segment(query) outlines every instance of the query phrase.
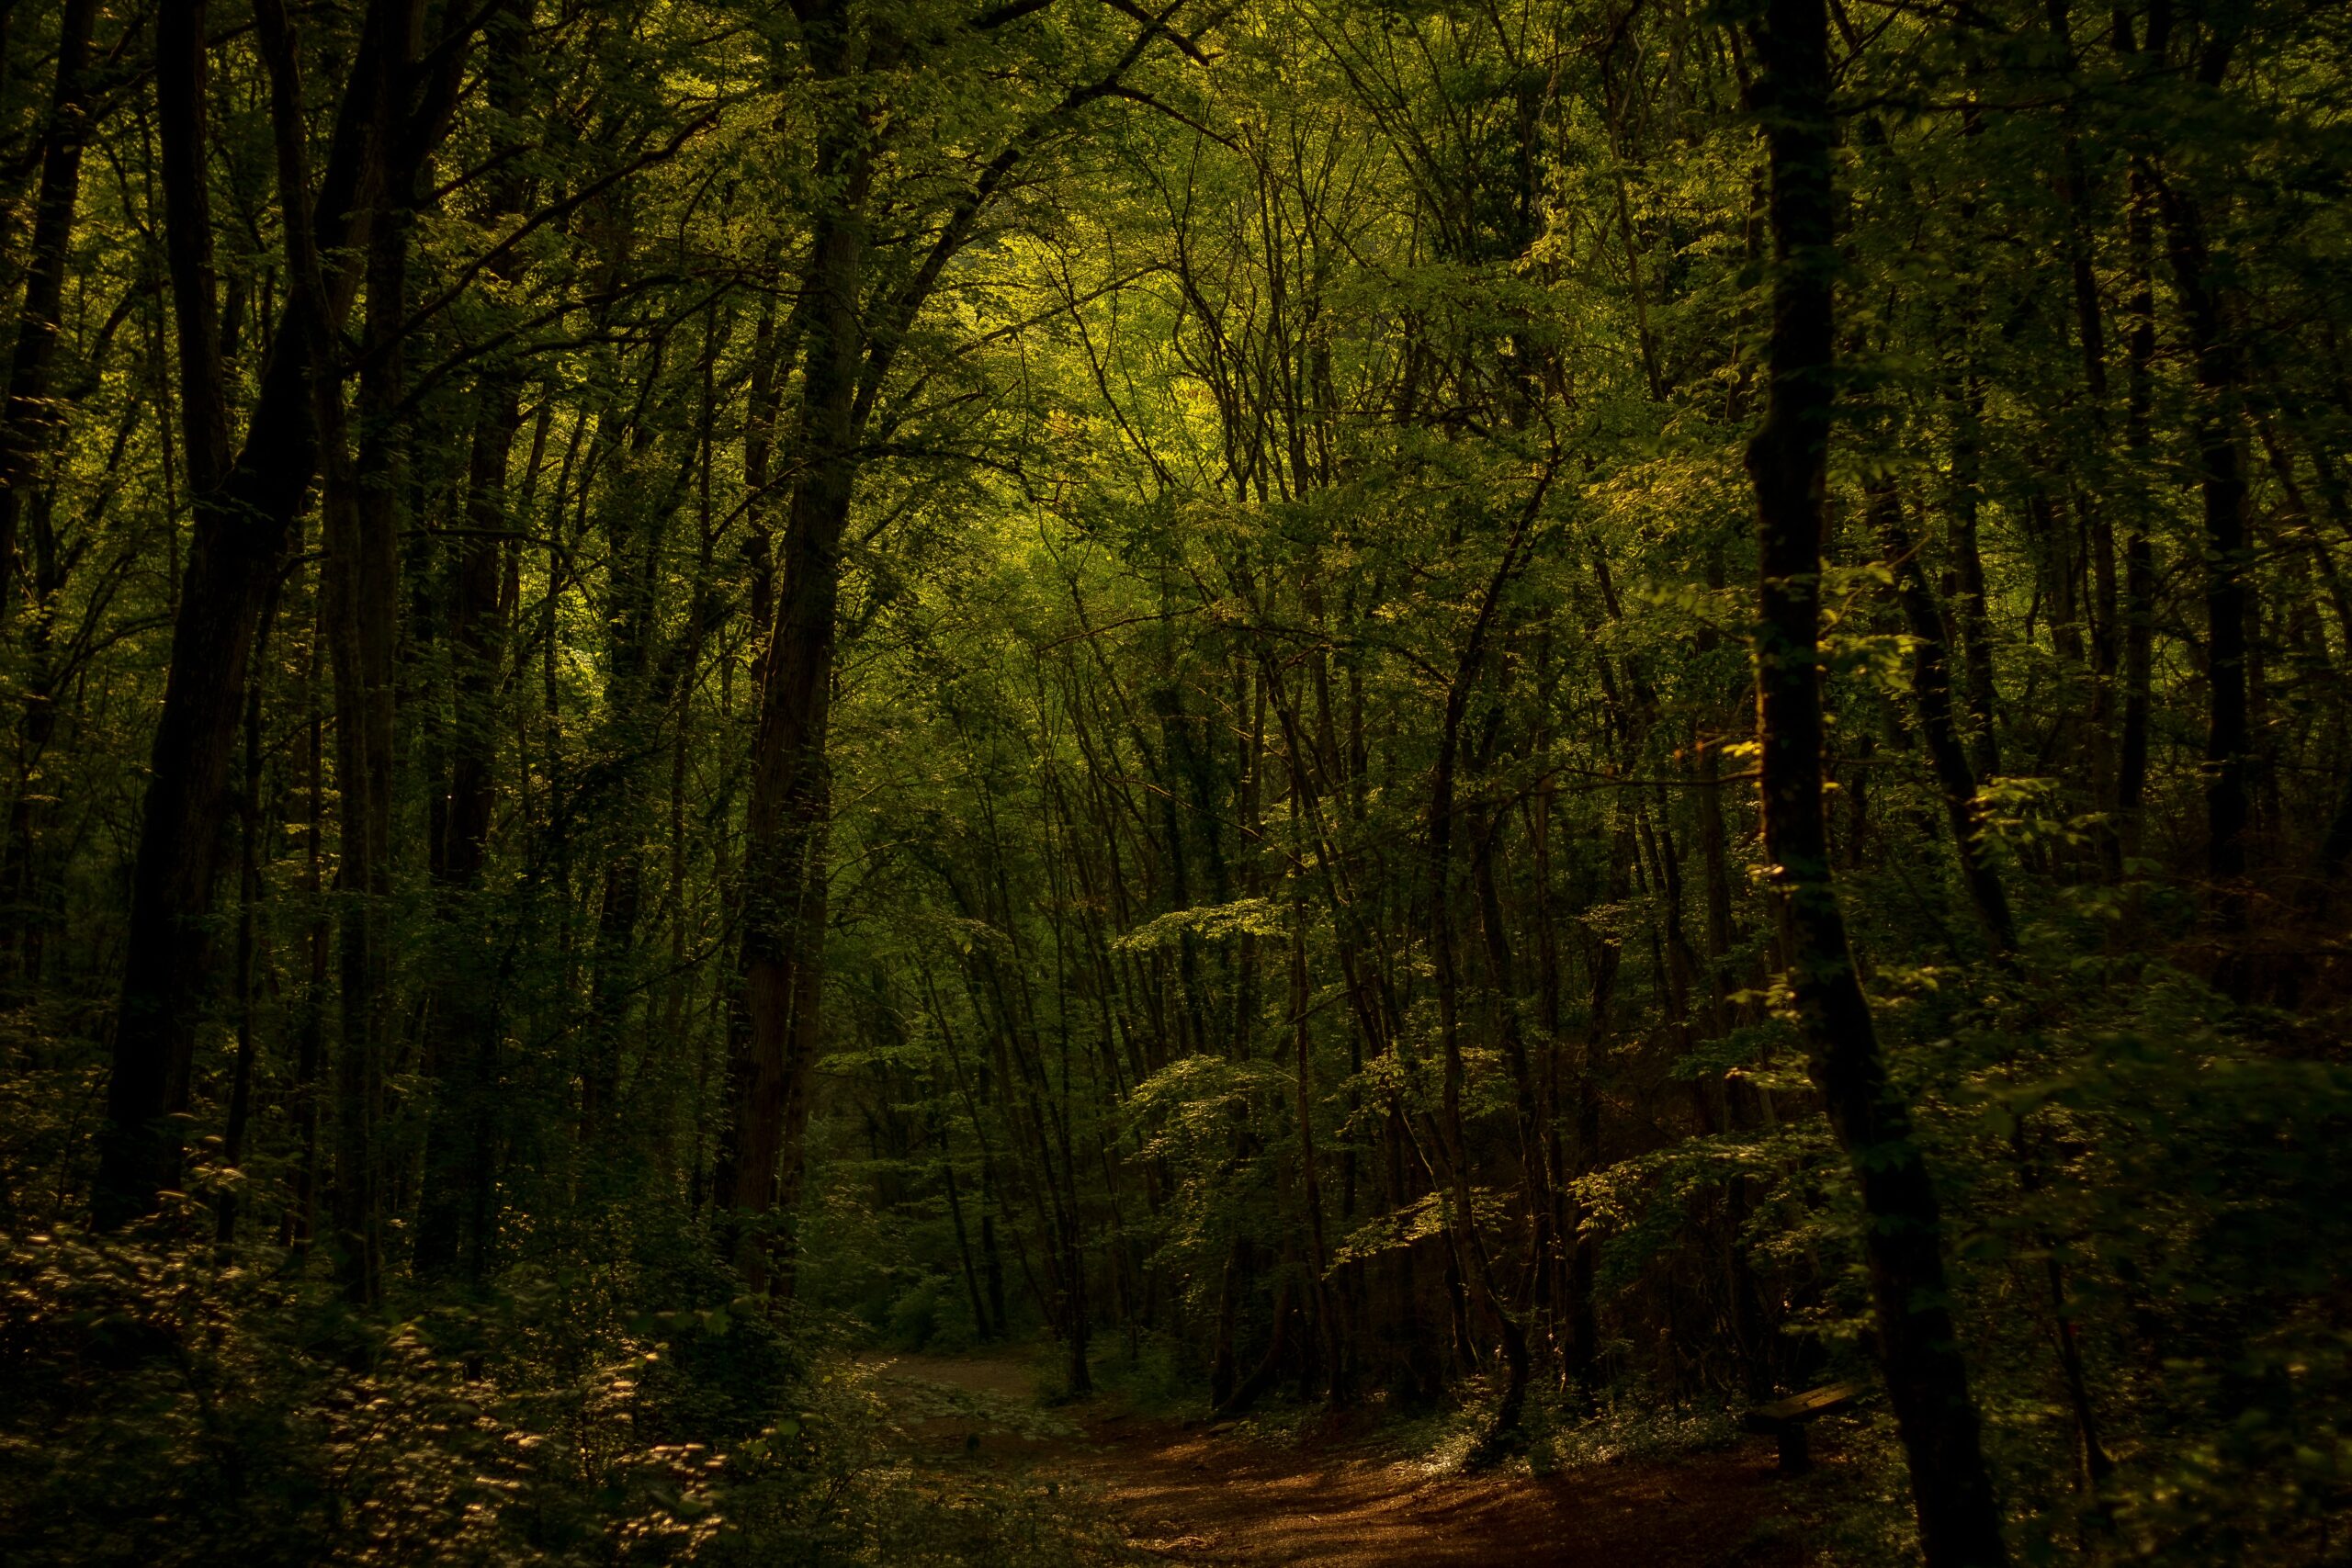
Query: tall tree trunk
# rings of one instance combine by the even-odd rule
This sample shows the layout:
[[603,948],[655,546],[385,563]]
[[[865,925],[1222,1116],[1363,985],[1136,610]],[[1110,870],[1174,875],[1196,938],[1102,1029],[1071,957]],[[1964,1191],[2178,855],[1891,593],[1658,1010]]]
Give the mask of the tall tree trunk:
[[[786,515],[776,617],[768,633],[758,729],[754,739],[740,911],[739,964],[729,1017],[729,1100],[733,1120],[716,1186],[720,1201],[755,1226],[797,1188],[800,1136],[818,1034],[823,938],[825,772],[839,587],[839,554],[858,471],[854,408],[864,358],[858,300],[867,246],[862,209],[872,169],[863,143],[847,136],[829,145],[820,168],[842,191],[818,229],[808,265],[807,347],[799,423],[803,461]],[[788,1262],[792,1243],[786,1235],[739,1241],[739,1259],[756,1282],[768,1282],[771,1257]]]
[[1491,1458],[1496,1443],[1517,1427],[1532,1369],[1525,1330],[1495,1280],[1493,1267],[1476,1218],[1462,1112],[1464,1064],[1460,1037],[1458,944],[1452,892],[1457,772],[1462,729],[1472,691],[1486,665],[1488,641],[1501,609],[1502,595],[1526,558],[1527,545],[1558,464],[1556,455],[1515,517],[1457,658],[1443,712],[1428,817],[1428,886],[1429,913],[1442,1055],[1441,1111],[1432,1150],[1439,1161],[1431,1178],[1444,1181],[1454,1248],[1471,1290],[1492,1318],[1502,1343],[1507,1382],[1480,1450]]
[[1544,1132],[1539,1089],[1521,1024],[1521,998],[1506,917],[1495,867],[1498,825],[1507,818],[1492,811],[1482,813],[1474,829],[1472,872],[1488,972],[1496,993],[1493,1004],[1498,1033],[1513,1085],[1522,1190],[1527,1206],[1526,1278],[1532,1296],[1555,1245],[1551,1227],[1555,1209],[1555,1180]]
[[[2208,635],[2208,709],[2206,743],[2207,868],[2213,915],[2224,933],[2240,929],[2245,917],[2251,739],[2248,629],[2254,615],[2245,453],[2237,399],[2242,372],[2241,355],[2214,278],[2201,208],[2189,192],[2160,178],[2155,189],[2199,394],[2195,430],[2204,525],[2202,558]],[[2218,87],[2227,69],[2231,41],[2226,32],[2208,42],[2198,61],[2196,77],[2207,89]],[[2225,986],[2243,979],[2241,966],[2225,954],[2222,967]]]
[[[320,287],[290,291],[238,458],[218,485],[195,493],[192,547],[179,591],[165,690],[154,737],[132,880],[124,976],[108,1082],[107,1122],[92,1210],[101,1226],[118,1226],[151,1211],[178,1173],[180,1145],[172,1118],[188,1110],[196,1021],[203,1009],[211,964],[207,931],[228,815],[226,783],[261,605],[278,570],[320,456],[311,386],[329,337],[348,311],[359,276],[345,252],[365,238],[367,190],[383,152],[379,118],[393,43],[409,38],[417,0],[372,0],[342,99],[327,168],[313,201],[300,145],[301,97],[291,35],[279,0],[260,0],[272,76],[289,251],[336,259],[331,271],[313,262]],[[180,349],[202,361],[209,349],[200,331]],[[201,133],[183,122],[163,128],[166,139]],[[198,159],[164,161],[164,172],[202,168]],[[177,59],[159,65],[159,75],[192,69]],[[175,209],[204,210],[200,191]],[[191,300],[181,321],[203,314]]]
[[[1602,1063],[1614,1040],[1616,986],[1623,951],[1617,940],[1603,929],[1587,928],[1588,1026],[1574,1084],[1574,1172],[1580,1178],[1600,1169],[1602,1147]],[[1585,1231],[1583,1202],[1571,1196],[1563,1225],[1568,1247],[1566,1294],[1570,1332],[1569,1371],[1583,1406],[1592,1406],[1602,1374],[1597,1295],[1599,1237]],[[1603,884],[1604,902],[1614,908],[1627,898],[1629,869],[1636,854],[1629,805],[1622,796],[1615,805],[1616,823],[1610,835]]]
[[1905,1108],[1889,1082],[1831,876],[1823,796],[1824,722],[1819,640],[1824,492],[1835,376],[1833,289],[1836,266],[1826,16],[1824,0],[1769,0],[1754,32],[1761,66],[1754,95],[1766,130],[1771,181],[1770,212],[1775,252],[1767,414],[1746,452],[1757,499],[1760,571],[1757,657],[1764,830],[1796,1010],[1814,1077],[1861,1190],[1881,1359],[1908,1458],[1924,1553],[1930,1568],[1992,1568],[2007,1561],[1973,1401],[1949,1308],[1938,1201]]
[[[263,671],[256,668],[249,683],[243,723],[242,779],[237,797],[240,886],[232,976],[235,1043],[231,1090],[220,1151],[220,1165],[232,1173],[240,1171],[249,1122],[258,1043],[254,1031],[254,973],[257,908],[262,892],[259,841],[263,825],[261,724]],[[241,1196],[238,1185],[222,1190],[216,1205],[216,1241],[224,1248],[233,1244]],[[257,637],[256,658],[267,647],[277,606],[275,594],[265,609]]]
[[324,1019],[333,934],[323,881],[324,784],[324,716],[318,693],[325,634],[323,592],[314,592],[312,623],[302,684],[304,780],[304,867],[301,886],[305,906],[301,948],[305,963],[292,1074],[286,1099],[298,1145],[288,1205],[280,1225],[280,1244],[304,1256],[315,1233],[319,1123],[317,1085],[324,1047]]
[[[506,482],[521,424],[520,368],[493,363],[477,383],[465,498],[448,615],[454,726],[442,833],[432,852],[441,955],[428,1012],[426,1063],[435,1100],[427,1134],[414,1262],[421,1275],[448,1273],[463,1259],[467,1275],[478,1283],[485,1273],[495,1205],[493,1093],[499,1069],[501,1020],[495,960],[484,938],[491,919],[479,897],[498,794],[499,677],[512,610],[503,575],[519,538]],[[502,116],[517,117],[526,109],[526,47],[520,0],[509,0],[484,20],[484,69],[490,103]],[[524,211],[528,181],[514,173],[492,185],[478,220],[487,237]],[[510,284],[521,272],[520,259],[510,255],[492,263],[492,276]],[[510,136],[496,150],[512,156],[523,144]]]
[[[2090,568],[2093,690],[2089,716],[2091,806],[2098,818],[2096,836],[2102,874],[2111,882],[2120,876],[2123,845],[2118,825],[2118,680],[2122,636],[2115,531],[2110,502],[2089,487],[2075,484],[2073,494]],[[2109,383],[2105,322],[2097,283],[2090,178],[2079,126],[2081,87],[2073,39],[2069,0],[2045,0],[2045,20],[2067,84],[2067,96],[2060,110],[2064,174],[2060,185],[2068,210],[2067,252],[2076,332],[2092,433],[2102,441],[2109,427]]]
[[511,378],[485,378],[469,450],[468,491],[448,619],[455,718],[443,837],[434,857],[442,959],[433,984],[426,1049],[435,1103],[427,1134],[426,1173],[418,1223],[416,1266],[423,1274],[447,1272],[464,1254],[469,1276],[481,1274],[493,1196],[490,1189],[491,1097],[498,1071],[500,1020],[494,959],[483,939],[489,917],[479,897],[497,796],[497,677],[506,634],[500,569],[513,534],[505,477],[520,420],[519,396]]
[[[2148,766],[2155,602],[2154,553],[2144,518],[2149,509],[2145,501],[2132,508],[2125,539],[2123,684],[2115,795],[2120,847],[2127,862],[2139,849],[2141,818]],[[2156,344],[2153,266],[2153,196],[2145,161],[2134,158],[2129,175],[2129,204],[2126,217],[2129,331],[2126,339],[2125,434],[2135,484],[2146,483],[2152,441],[2153,366]],[[2134,53],[2126,18],[2119,11],[2117,48],[2123,54]]]
[[[342,1032],[337,1064],[337,1154],[334,1207],[344,1289],[354,1302],[372,1303],[381,1288],[381,1155],[378,1137],[392,1037],[392,807],[401,449],[399,404],[404,370],[399,333],[405,307],[407,170],[393,169],[379,183],[366,260],[368,298],[357,400],[356,456],[344,452],[339,386],[332,376],[314,378],[325,468],[324,576],[332,612],[331,651],[336,711],[336,777],[341,805],[338,886],[342,894],[340,972]],[[387,98],[394,99],[406,76],[406,33],[390,49]]]
[[[1321,1182],[1316,1146],[1314,1103],[1311,1090],[1312,993],[1306,939],[1307,910],[1303,878],[1295,872],[1292,877],[1289,1006],[1292,1034],[1295,1111],[1298,1126],[1301,1202],[1305,1213],[1308,1295],[1324,1355],[1325,1386],[1331,1404],[1346,1404],[1352,1396],[1350,1371],[1351,1348],[1340,1293],[1333,1290],[1329,1278]],[[1293,841],[1299,839],[1300,797],[1297,776],[1305,767],[1304,758],[1292,757],[1293,780],[1289,801]]]

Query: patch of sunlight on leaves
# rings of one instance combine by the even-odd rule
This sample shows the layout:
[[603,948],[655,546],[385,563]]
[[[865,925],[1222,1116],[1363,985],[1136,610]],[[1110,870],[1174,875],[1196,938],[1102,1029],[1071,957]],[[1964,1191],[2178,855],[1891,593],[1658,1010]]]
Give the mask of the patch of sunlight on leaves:
[[1206,941],[1223,941],[1241,936],[1279,937],[1288,933],[1286,907],[1274,898],[1250,897],[1219,905],[1193,907],[1170,911],[1112,941],[1115,950],[1136,953],[1173,946],[1186,934]]
[[[1702,1404],[1676,1404],[1629,1390],[1619,1393],[1593,1415],[1579,1414],[1566,1398],[1545,1390],[1531,1388],[1517,1437],[1508,1440],[1508,1452],[1490,1473],[1542,1476],[1590,1466],[1660,1459],[1720,1449],[1736,1440],[1737,1416],[1732,1409]],[[1471,1379],[1463,1403],[1397,1423],[1386,1436],[1399,1470],[1430,1480],[1464,1474],[1487,1435],[1497,1392],[1489,1379]]]
[[[1445,1194],[1426,1193],[1409,1206],[1374,1217],[1349,1235],[1334,1250],[1328,1272],[1345,1265],[1446,1234],[1452,1207]],[[1472,1207],[1481,1227],[1498,1227],[1509,1219],[1516,1195],[1482,1188],[1472,1191]]]

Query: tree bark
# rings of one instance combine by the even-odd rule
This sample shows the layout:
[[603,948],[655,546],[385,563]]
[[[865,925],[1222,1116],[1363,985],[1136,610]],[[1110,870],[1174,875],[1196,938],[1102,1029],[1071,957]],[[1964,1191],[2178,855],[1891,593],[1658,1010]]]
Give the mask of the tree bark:
[[[479,897],[497,800],[498,679],[509,630],[503,568],[518,536],[506,481],[521,420],[520,367],[499,363],[485,369],[476,389],[464,507],[448,616],[454,727],[440,839],[432,853],[443,957],[429,1009],[427,1062],[435,1099],[426,1137],[425,1177],[418,1219],[415,1266],[422,1275],[447,1273],[463,1261],[468,1277],[478,1283],[486,1272],[494,1213],[494,1121],[491,1101],[499,1071],[500,1012],[494,958],[483,939],[488,918]],[[484,19],[484,66],[489,101],[503,116],[519,116],[525,108],[524,17],[511,2]],[[525,209],[527,182],[519,173],[498,180],[482,205],[480,220],[486,238]],[[492,264],[491,274],[506,283],[520,274],[520,260],[509,256]],[[509,140],[497,150],[511,155],[522,143]]]
[[[2212,914],[2224,932],[2242,927],[2245,916],[2251,738],[2248,626],[2253,618],[2253,592],[2247,574],[2253,550],[2246,516],[2248,494],[2237,400],[2242,359],[2212,275],[2202,211],[2191,195],[2161,180],[2156,186],[2175,284],[2194,362],[2199,396],[2195,432],[2204,527],[2202,558],[2208,636],[2208,705],[2206,744],[2207,869]],[[2227,62],[2226,46],[2209,45],[2198,68],[2199,80],[2217,87]],[[2224,959],[2224,980],[2239,967]]]
[[[262,753],[261,745],[262,671],[256,668],[246,696],[243,724],[242,779],[237,797],[240,887],[232,977],[235,1042],[232,1085],[221,1145],[220,1166],[233,1177],[239,1175],[251,1112],[254,1077],[259,1045],[254,1028],[254,993],[257,908],[264,891],[260,865]],[[240,1206],[240,1190],[233,1185],[219,1194],[216,1210],[216,1242],[224,1248],[233,1244]],[[267,647],[276,611],[275,596],[265,608],[258,637],[256,657]]]
[[1792,1000],[1815,1080],[1861,1190],[1881,1359],[1909,1462],[1921,1540],[1929,1568],[1993,1568],[2007,1562],[1999,1513],[1981,1445],[1978,1418],[1948,1303],[1938,1201],[1905,1108],[1890,1083],[1831,876],[1823,795],[1824,724],[1819,642],[1824,491],[1834,391],[1834,282],[1836,265],[1826,13],[1823,0],[1768,0],[1754,34],[1761,66],[1754,95],[1768,139],[1774,262],[1767,415],[1747,448],[1747,465],[1757,497],[1760,575],[1756,656],[1762,762],[1761,801],[1770,877],[1782,925]]
[[[398,407],[403,377],[400,333],[406,296],[406,220],[412,170],[395,167],[381,177],[368,227],[366,320],[356,405],[356,452],[345,453],[340,386],[333,376],[313,377],[324,466],[324,581],[331,609],[330,640],[336,713],[336,778],[341,804],[339,841],[341,1037],[336,1066],[337,1131],[334,1213],[345,1296],[363,1304],[377,1299],[381,1279],[380,1152],[378,1134],[391,1046],[392,804],[401,450]],[[407,31],[385,41],[388,64],[377,111],[380,135],[389,132],[407,71]]]
[[[206,927],[220,858],[228,770],[258,615],[309,484],[319,449],[309,387],[317,341],[306,300],[289,299],[240,459],[221,483],[196,494],[194,539],[180,592],[163,709],[155,733],[133,879],[124,979],[108,1086],[107,1122],[92,1207],[100,1226],[117,1226],[153,1209],[159,1191],[177,1181],[180,1135],[168,1120],[187,1111],[195,1023],[211,964]],[[369,44],[356,62],[313,236],[300,212],[288,213],[289,243],[329,252],[351,239],[363,177],[375,159],[356,102],[379,67],[380,50]],[[217,347],[203,333],[204,302],[191,299],[176,311],[182,329],[196,328],[180,350],[200,377]],[[169,197],[169,209],[182,220],[200,219],[208,206],[200,189]],[[204,166],[200,149],[163,160],[165,178],[185,178]],[[202,135],[185,115],[163,115],[159,131],[166,142]],[[331,310],[348,308],[356,279],[348,265],[339,269]],[[200,63],[159,55],[158,79],[202,72]],[[178,50],[201,49],[200,26],[170,35]],[[175,288],[188,284],[190,271],[174,268]],[[293,90],[289,112],[300,114],[300,89]],[[183,107],[200,108],[199,90]]]
[[1465,1066],[1460,1040],[1458,940],[1452,897],[1453,829],[1458,811],[1456,783],[1463,725],[1472,691],[1485,667],[1488,641],[1500,610],[1502,595],[1526,558],[1527,544],[1556,470],[1556,455],[1516,515],[1456,660],[1443,711],[1428,815],[1427,862],[1429,912],[1442,1057],[1441,1111],[1433,1149],[1441,1165],[1431,1177],[1444,1182],[1454,1247],[1470,1287],[1493,1319],[1501,1341],[1507,1375],[1503,1393],[1478,1450],[1482,1458],[1493,1458],[1497,1444],[1519,1424],[1531,1371],[1528,1337],[1498,1284],[1475,1211],[1461,1105]]
[[[806,285],[811,296],[799,424],[804,457],[786,515],[776,617],[769,632],[747,810],[738,973],[729,1016],[729,1101],[734,1115],[716,1186],[720,1201],[754,1224],[797,1190],[798,1155],[821,998],[824,779],[839,591],[839,554],[859,468],[854,412],[864,356],[858,302],[867,248],[862,208],[872,169],[864,145],[848,134],[827,145],[820,172],[842,184],[842,194],[814,236]],[[768,1283],[771,1258],[789,1263],[791,1238],[746,1236],[737,1242],[738,1260],[757,1283]]]

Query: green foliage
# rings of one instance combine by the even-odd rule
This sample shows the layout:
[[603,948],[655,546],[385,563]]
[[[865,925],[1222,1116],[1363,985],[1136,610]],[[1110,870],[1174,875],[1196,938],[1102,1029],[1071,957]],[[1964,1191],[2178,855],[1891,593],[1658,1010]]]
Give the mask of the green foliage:
[[[1737,1403],[1871,1365],[1871,1214],[1821,1111],[1758,811],[1750,437],[1770,388],[1772,253],[1753,6],[1270,0],[1253,6],[518,4],[421,6],[404,95],[424,163],[345,253],[353,303],[307,406],[345,427],[257,585],[251,670],[172,652],[221,548],[190,496],[187,324],[213,314],[232,446],[300,318],[283,152],[322,178],[369,7],[300,12],[300,99],[280,123],[260,17],[214,6],[200,61],[168,60],[150,8],[96,6],[86,110],[51,116],[66,6],[15,6],[0,37],[0,348],[9,355],[0,681],[0,1540],[25,1562],[1081,1562],[1116,1554],[1100,1509],[1050,1482],[920,1455],[926,1418],[1049,1434],[1036,1411],[912,1402],[856,1355],[1043,1344],[1052,1386],[1193,1416],[1248,1389],[1255,1432],[1287,1440],[1317,1401],[1372,1406],[1417,1461],[1568,1467],[1718,1442]],[[2018,1556],[2031,1562],[2299,1563],[2343,1540],[2352,1484],[2352,1206],[2343,919],[2352,831],[2351,8],[2307,0],[2131,0],[2113,10],[1832,6],[1838,245],[1820,664],[1831,871],[1887,1066],[1933,1176],[1958,1330]],[[144,801],[175,760],[156,716],[169,692],[251,722],[190,774],[219,777],[213,884],[156,925],[187,940],[187,1061],[116,1060],[130,933],[158,909]],[[116,1074],[157,1075],[186,1157],[154,1219],[112,1236],[84,1229]],[[1820,1491],[1834,1562],[1905,1562],[1917,1546],[1897,1433],[1883,1406],[1858,1416]],[[350,778],[337,743],[361,725],[334,606],[364,565],[359,603],[394,607],[386,777]],[[201,78],[210,267],[174,267],[163,77]],[[2214,626],[2233,584],[2247,600],[2245,740],[2229,741]],[[36,255],[41,184],[68,141],[82,154],[62,243]],[[1529,1367],[1519,1435],[1495,1441],[1514,1337]],[[365,501],[390,532],[370,555],[324,526]],[[40,277],[58,281],[53,362],[36,367]],[[2244,779],[2243,878],[2215,834]],[[2012,947],[1962,860],[2014,910]],[[733,1167],[755,1122],[776,1168]]]
[[16,1562],[35,1563],[424,1563],[756,1562],[818,1565],[1098,1562],[1111,1547],[1074,1497],[1040,1484],[910,1463],[896,1430],[909,1410],[885,1411],[864,1379],[809,1373],[805,1353],[752,1303],[640,1314],[636,1331],[582,1340],[578,1303],[561,1281],[509,1280],[489,1307],[441,1307],[398,1325],[353,1317],[324,1290],[223,1262],[209,1248],[171,1252],[61,1230],[15,1237],[6,1255],[4,1367],[13,1395],[0,1436],[0,1528]]

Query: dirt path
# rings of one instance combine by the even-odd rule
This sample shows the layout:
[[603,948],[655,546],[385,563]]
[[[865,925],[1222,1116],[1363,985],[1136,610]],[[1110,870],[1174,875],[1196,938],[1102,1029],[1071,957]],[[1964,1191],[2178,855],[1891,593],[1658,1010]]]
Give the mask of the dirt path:
[[[1551,1477],[1446,1475],[1342,1441],[1280,1449],[1173,1421],[1138,1417],[1098,1403],[1064,1411],[1060,1422],[1035,1416],[1034,1373],[1012,1359],[911,1357],[873,1365],[883,1390],[902,1389],[923,1412],[910,1427],[919,1445],[1042,1470],[1086,1483],[1118,1515],[1134,1547],[1174,1562],[1317,1568],[1798,1568],[1810,1560],[1798,1494],[1774,1478],[1770,1447],[1759,1442],[1679,1460],[1600,1463]],[[940,1396],[965,1407],[963,1416],[935,1414]]]

